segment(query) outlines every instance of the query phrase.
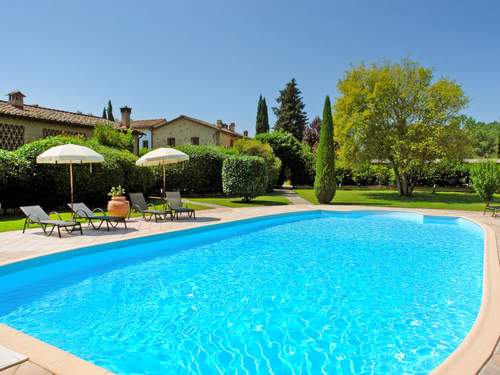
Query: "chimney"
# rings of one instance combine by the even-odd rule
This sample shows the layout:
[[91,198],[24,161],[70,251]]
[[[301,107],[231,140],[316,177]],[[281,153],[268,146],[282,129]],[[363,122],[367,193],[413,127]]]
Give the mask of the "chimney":
[[246,130],[243,131],[243,136],[246,137],[248,137],[248,131]]
[[20,109],[23,109],[24,103],[24,97],[26,96],[19,91],[13,91],[8,94],[9,99],[9,103],[14,106]]
[[231,122],[229,126],[229,129],[231,132],[235,132],[235,123],[233,122]]
[[218,128],[222,128],[223,124],[222,120],[217,120],[216,123],[216,125]]
[[127,129],[130,128],[131,120],[131,108],[127,106],[125,106],[120,108],[121,116],[121,122],[125,125]]

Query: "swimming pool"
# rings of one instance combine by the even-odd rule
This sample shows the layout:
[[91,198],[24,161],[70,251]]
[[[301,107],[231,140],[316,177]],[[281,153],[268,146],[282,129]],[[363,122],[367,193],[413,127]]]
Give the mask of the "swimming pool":
[[368,373],[427,373],[444,360],[461,342],[474,323],[481,301],[483,250],[483,232],[478,226],[464,219],[425,216],[409,213],[373,211],[341,213],[316,211],[282,215],[98,246],[32,260],[0,269],[0,321],[118,373],[212,373],[220,371],[283,374],[295,372],[357,374]]

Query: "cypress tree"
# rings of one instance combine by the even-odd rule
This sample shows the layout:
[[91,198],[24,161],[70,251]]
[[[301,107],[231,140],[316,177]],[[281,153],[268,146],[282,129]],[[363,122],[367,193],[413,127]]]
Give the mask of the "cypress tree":
[[331,106],[329,96],[326,95],[321,127],[319,144],[317,149],[316,172],[314,186],[315,194],[319,202],[323,204],[330,203],[334,196],[336,191],[335,157],[333,124]]
[[264,133],[268,133],[269,131],[269,126],[268,113],[267,106],[265,98],[264,98],[260,95],[258,103],[257,113],[256,120],[256,134]]
[[300,141],[302,141],[305,128],[308,120],[307,118],[307,114],[304,110],[305,106],[302,100],[300,89],[297,86],[297,81],[293,78],[289,83],[287,83],[284,89],[280,91],[280,95],[276,100],[279,106],[272,109],[275,114],[277,119],[274,129],[278,131],[281,130],[289,133],[296,137]]
[[108,101],[107,112],[107,119],[110,121],[115,121],[114,118],[113,113],[113,109],[112,105],[111,100]]
[[103,119],[107,119],[107,114],[105,106],[103,109],[102,116]]

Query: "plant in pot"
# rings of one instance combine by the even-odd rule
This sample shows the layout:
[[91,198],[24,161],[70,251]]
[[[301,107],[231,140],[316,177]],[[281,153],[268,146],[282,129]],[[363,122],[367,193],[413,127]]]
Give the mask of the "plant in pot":
[[108,203],[107,208],[109,216],[122,217],[127,217],[129,210],[129,203],[124,195],[125,191],[120,185],[116,187],[112,187],[108,195],[111,196],[111,200]]

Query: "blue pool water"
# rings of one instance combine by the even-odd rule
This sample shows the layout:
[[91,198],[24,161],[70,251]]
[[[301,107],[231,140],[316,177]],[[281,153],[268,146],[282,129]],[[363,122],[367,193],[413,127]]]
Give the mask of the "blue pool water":
[[479,227],[463,219],[428,217],[410,213],[380,212],[333,213],[314,211],[306,213],[283,215],[158,236],[83,249],[0,268],[0,321],[64,349],[105,368],[123,374],[243,373],[380,374],[424,374],[436,367],[459,345],[474,323],[481,301],[483,234]]

